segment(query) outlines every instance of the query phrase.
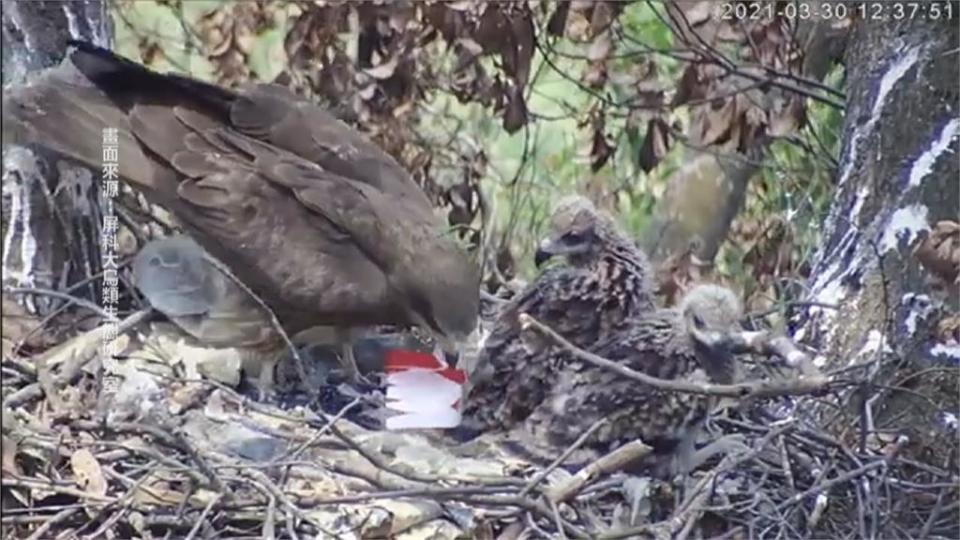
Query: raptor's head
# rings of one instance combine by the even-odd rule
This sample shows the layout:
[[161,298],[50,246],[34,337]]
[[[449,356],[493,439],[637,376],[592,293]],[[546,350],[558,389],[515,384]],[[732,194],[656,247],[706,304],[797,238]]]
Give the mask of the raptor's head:
[[552,212],[549,225],[549,233],[540,243],[535,255],[535,263],[537,268],[554,256],[566,256],[572,266],[585,266],[591,263],[603,249],[604,243],[615,233],[616,227],[611,218],[598,211],[589,200],[581,196],[569,196],[560,200]]
[[725,337],[729,332],[737,330],[742,313],[740,302],[735,294],[728,288],[710,284],[703,284],[695,287],[686,294],[679,305],[679,309],[692,338],[698,354],[708,375],[717,382],[730,383],[734,377],[735,363],[733,356],[725,345]]
[[436,235],[423,238],[417,244],[418,256],[430,262],[421,272],[410,272],[410,279],[402,284],[404,293],[409,303],[409,317],[413,323],[429,332],[447,354],[458,353],[476,339],[479,310],[480,275],[477,264],[456,241],[446,235]]

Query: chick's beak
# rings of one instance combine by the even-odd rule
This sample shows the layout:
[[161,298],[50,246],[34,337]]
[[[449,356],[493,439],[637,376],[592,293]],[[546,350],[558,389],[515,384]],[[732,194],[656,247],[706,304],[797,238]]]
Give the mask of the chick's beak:
[[547,261],[555,255],[556,253],[554,242],[550,238],[545,238],[540,243],[535,253],[534,259],[535,265],[538,269]]

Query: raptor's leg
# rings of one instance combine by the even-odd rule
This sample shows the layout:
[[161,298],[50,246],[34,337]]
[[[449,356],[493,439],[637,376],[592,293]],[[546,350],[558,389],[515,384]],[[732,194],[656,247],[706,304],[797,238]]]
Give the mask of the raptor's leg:
[[347,374],[348,378],[351,382],[357,382],[361,378],[354,354],[354,350],[352,341],[341,342],[341,350],[340,359]]
[[242,355],[242,366],[248,377],[254,377],[255,373],[254,385],[257,391],[259,401],[264,402],[270,402],[276,397],[275,379],[275,370],[281,356],[273,352],[267,353],[259,351],[245,351]]
[[294,343],[300,345],[320,345],[330,347],[338,353],[339,359],[351,382],[357,382],[359,378],[359,371],[353,349],[353,344],[357,336],[355,331],[350,328],[345,328],[325,326],[317,326],[299,333],[293,337]]
[[275,370],[278,362],[275,358],[271,360],[262,362],[260,371],[256,385],[258,390],[260,402],[272,401],[275,396]]

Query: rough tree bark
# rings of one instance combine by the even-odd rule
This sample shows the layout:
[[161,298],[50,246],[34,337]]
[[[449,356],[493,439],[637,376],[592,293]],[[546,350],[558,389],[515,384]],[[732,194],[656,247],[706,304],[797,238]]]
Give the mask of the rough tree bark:
[[[3,284],[7,286],[57,289],[97,272],[99,265],[97,192],[95,178],[91,171],[73,166],[40,149],[4,145],[2,188]],[[2,68],[4,85],[24,83],[32,72],[54,66],[61,61],[68,38],[78,38],[109,46],[112,33],[105,4],[98,0],[69,1],[4,2],[2,12]],[[41,313],[46,313],[59,303],[44,297],[25,297],[28,305]],[[73,293],[93,299],[96,292],[92,285]]]
[[[866,383],[852,396],[857,426],[847,426],[863,445],[874,429],[896,432],[929,442],[931,432],[950,433],[935,453],[956,451],[956,427],[941,421],[957,410],[957,369],[960,347],[936,339],[935,324],[958,307],[956,282],[935,287],[936,280],[919,262],[913,251],[938,220],[956,220],[960,203],[958,153],[960,122],[958,118],[958,57],[960,42],[956,20],[915,20],[858,23],[853,27],[845,57],[848,77],[848,103],[843,129],[843,145],[833,205],[826,219],[809,286],[809,300],[838,306],[834,309],[813,305],[794,317],[795,337],[818,351],[817,362],[824,370],[857,366]],[[914,381],[913,390],[927,397],[923,405],[910,393],[881,390],[880,385],[898,385],[908,373],[912,377],[921,372],[928,374]]]

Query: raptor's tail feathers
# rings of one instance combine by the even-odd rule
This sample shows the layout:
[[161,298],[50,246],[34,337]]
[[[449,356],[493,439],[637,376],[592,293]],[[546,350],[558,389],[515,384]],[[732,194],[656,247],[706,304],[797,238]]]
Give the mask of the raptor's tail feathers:
[[85,77],[109,96],[122,108],[128,111],[135,103],[152,102],[161,102],[188,97],[195,100],[202,105],[225,117],[229,116],[229,107],[237,97],[234,92],[217,86],[174,74],[163,74],[152,71],[141,65],[106,49],[85,41],[71,40],[67,43],[75,48],[69,56],[71,62]]
[[136,183],[150,185],[152,166],[131,133],[127,116],[79,74],[72,66],[65,62],[58,67],[48,70],[27,84],[11,87],[4,90],[2,109],[3,143],[42,146],[80,162],[96,170],[100,169],[104,160],[104,129],[116,129],[119,171],[119,175]]

